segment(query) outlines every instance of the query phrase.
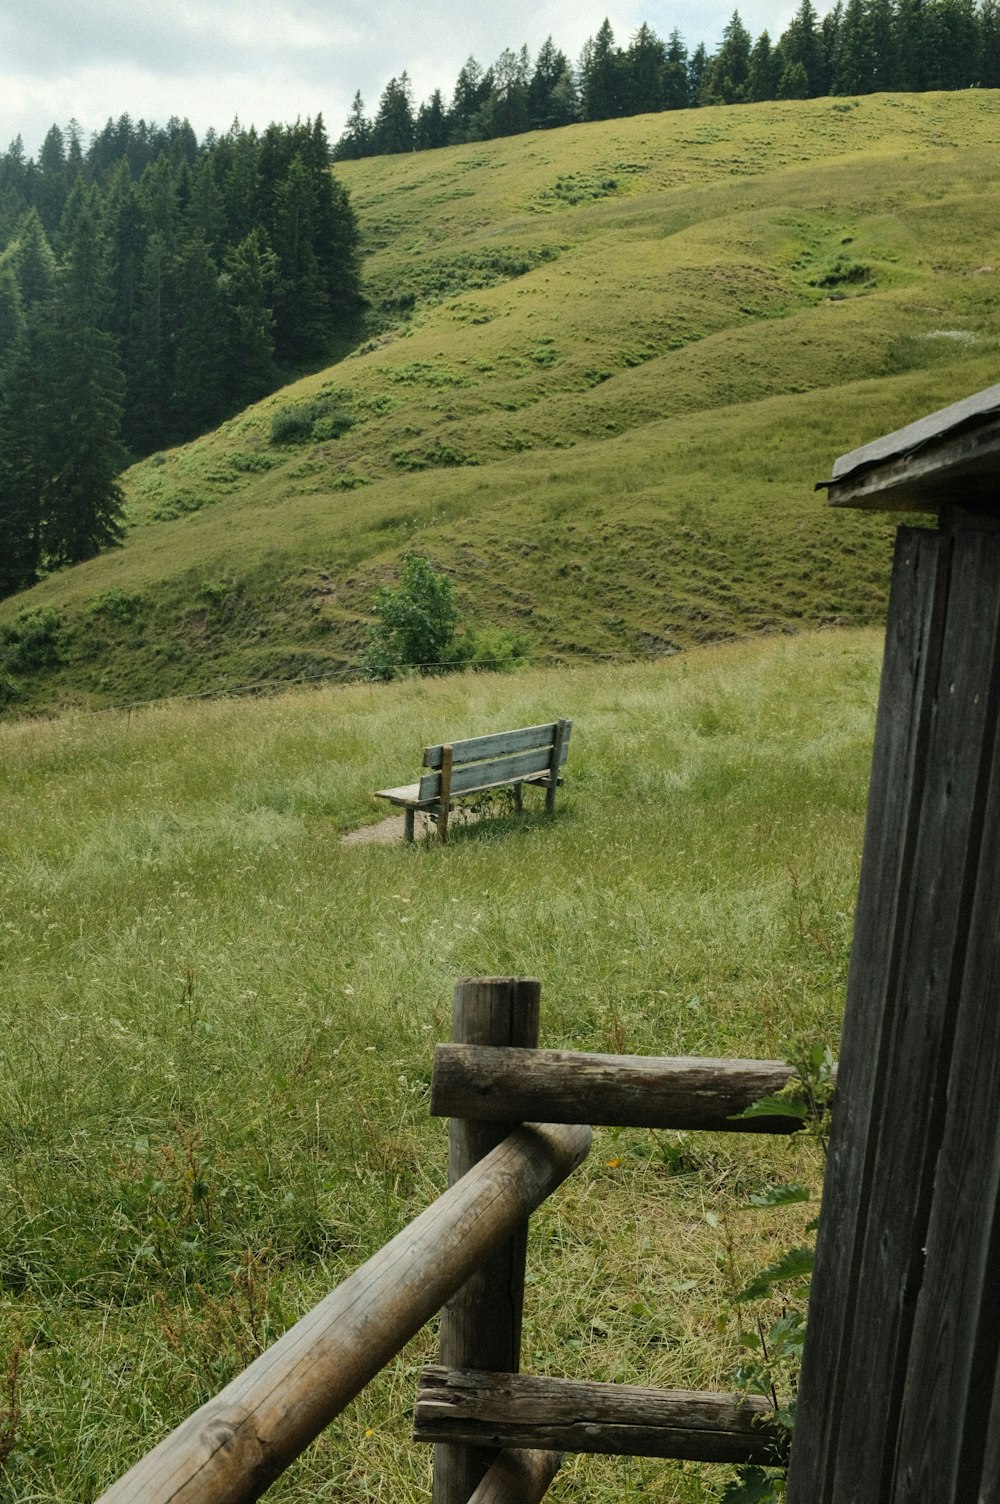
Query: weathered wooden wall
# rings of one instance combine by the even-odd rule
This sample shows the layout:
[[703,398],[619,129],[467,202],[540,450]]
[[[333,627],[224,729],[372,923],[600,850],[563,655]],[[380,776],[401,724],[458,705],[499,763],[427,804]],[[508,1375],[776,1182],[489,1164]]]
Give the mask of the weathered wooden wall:
[[1000,1386],[996,1385],[1000,1339],[1000,925],[1000,533],[988,518],[954,514],[937,531],[903,528],[897,541],[867,823],[833,1127],[789,1482],[789,1504],[977,1504],[1000,1498]]

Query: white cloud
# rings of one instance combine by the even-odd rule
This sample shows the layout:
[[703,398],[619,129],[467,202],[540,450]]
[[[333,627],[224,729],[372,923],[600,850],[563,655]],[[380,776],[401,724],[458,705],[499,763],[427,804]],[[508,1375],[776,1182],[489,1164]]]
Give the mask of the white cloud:
[[[27,0],[0,11],[0,150],[20,132],[29,153],[35,154],[49,126],[77,118],[87,135],[122,114],[163,123],[173,114],[189,119],[200,137],[210,126],[223,130],[237,117],[247,126],[323,115],[332,140],[338,137],[357,89],[371,114],[388,79],[408,70],[418,103],[439,86],[447,102],[460,68],[471,54],[486,67],[506,47],[527,45],[533,57],[549,34],[575,63],[584,44],[608,17],[619,45],[625,45],[644,19],[664,38],[676,26],[691,46],[703,39],[711,50],[732,13],[732,3],[669,8],[663,0],[534,0],[509,0],[505,6],[470,7],[465,0],[175,0],[171,6],[153,6],[138,0]],[[766,26],[776,38],[797,7],[775,0],[754,0],[739,11],[754,36]]]

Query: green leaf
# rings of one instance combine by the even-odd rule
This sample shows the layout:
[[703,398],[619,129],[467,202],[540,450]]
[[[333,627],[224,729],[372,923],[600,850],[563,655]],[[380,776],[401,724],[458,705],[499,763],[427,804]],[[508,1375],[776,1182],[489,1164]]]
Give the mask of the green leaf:
[[751,1204],[760,1207],[772,1207],[807,1202],[811,1199],[811,1190],[804,1185],[793,1183],[780,1183],[772,1186],[759,1195],[752,1195],[748,1198]]
[[786,1251],[780,1258],[768,1266],[735,1297],[737,1304],[769,1295],[774,1287],[811,1274],[814,1261],[814,1249],[798,1246]]
[[721,1504],[777,1504],[783,1493],[783,1479],[779,1476],[757,1467],[740,1468],[738,1479],[728,1484],[722,1496]]
[[775,1094],[759,1099],[739,1113],[731,1115],[731,1121],[773,1116],[788,1117],[804,1121],[808,1112],[808,1106],[804,1099],[798,1099]]

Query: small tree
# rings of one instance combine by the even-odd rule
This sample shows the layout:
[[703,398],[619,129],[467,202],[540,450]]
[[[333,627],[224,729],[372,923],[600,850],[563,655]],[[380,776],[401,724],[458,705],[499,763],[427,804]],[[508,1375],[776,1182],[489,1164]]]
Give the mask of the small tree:
[[405,560],[399,584],[395,589],[385,587],[378,592],[373,608],[378,621],[369,628],[369,646],[363,662],[369,677],[379,680],[390,679],[409,668],[425,673],[438,672],[451,663],[448,653],[459,618],[451,582],[436,570],[422,555],[408,554]]

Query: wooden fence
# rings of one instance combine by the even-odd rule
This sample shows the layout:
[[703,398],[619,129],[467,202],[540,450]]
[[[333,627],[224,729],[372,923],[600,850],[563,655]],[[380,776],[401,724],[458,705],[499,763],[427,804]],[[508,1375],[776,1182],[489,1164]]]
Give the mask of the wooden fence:
[[415,1410],[414,1439],[435,1443],[433,1504],[535,1504],[546,1492],[565,1450],[727,1462],[783,1462],[785,1435],[770,1424],[771,1406],[761,1397],[649,1389],[519,1375],[527,1218],[585,1158],[591,1144],[589,1122],[660,1128],[700,1128],[789,1133],[795,1120],[775,1117],[732,1121],[734,1115],[785,1085],[795,1073],[783,1062],[604,1056],[538,1049],[540,986],[534,979],[490,978],[459,982],[455,991],[452,1044],[437,1047],[431,1112],[450,1115],[448,1189],[430,1207],[335,1289],[223,1390],[189,1417],[100,1497],[105,1504],[241,1504],[258,1498],[295,1458],[430,1318],[440,1311],[440,1363],[424,1371]]

